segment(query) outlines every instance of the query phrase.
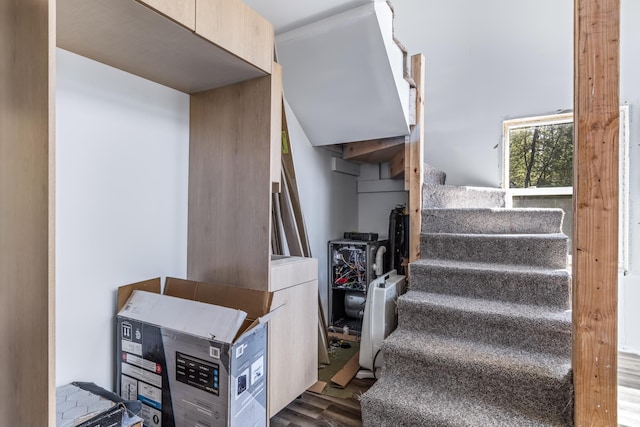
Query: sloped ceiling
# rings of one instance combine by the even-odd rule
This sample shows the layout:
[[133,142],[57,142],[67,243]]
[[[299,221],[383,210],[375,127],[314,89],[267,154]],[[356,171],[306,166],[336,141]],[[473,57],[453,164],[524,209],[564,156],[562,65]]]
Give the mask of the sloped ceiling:
[[272,21],[276,29],[276,44],[277,60],[283,67],[284,94],[313,145],[332,145],[350,142],[401,136],[408,133],[409,86],[403,77],[404,64],[402,51],[393,41],[393,19],[391,10],[384,0],[365,0],[309,2],[282,0],[248,0],[247,4]]

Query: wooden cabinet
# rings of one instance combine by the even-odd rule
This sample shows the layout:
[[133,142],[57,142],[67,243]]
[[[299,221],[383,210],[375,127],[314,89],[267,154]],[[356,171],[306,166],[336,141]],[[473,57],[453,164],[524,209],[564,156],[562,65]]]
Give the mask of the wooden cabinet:
[[318,287],[317,275],[318,271],[317,259],[297,257],[275,257],[271,262],[271,283],[274,292],[272,306],[283,306],[270,321],[268,327],[269,368],[268,373],[269,390],[268,395],[268,415],[272,417],[300,395],[317,381],[318,355],[317,327]]
[[[255,46],[256,42],[247,38],[251,33],[239,33],[225,16],[218,17],[228,25],[217,29],[233,39],[233,43],[222,45],[215,43],[215,37],[210,38],[197,36],[192,29],[176,24],[184,10],[179,12],[178,3],[159,12],[151,8],[173,3],[168,0],[145,0],[144,4],[134,0],[58,0],[56,17],[57,23],[57,46],[73,52],[186,93],[196,93],[267,75],[271,73],[271,65],[253,63],[255,57],[244,53],[244,45],[252,46],[251,50],[268,47],[264,41]],[[242,15],[246,26],[264,28],[261,33],[264,40],[272,40],[264,56],[271,62],[273,57],[273,30],[270,23],[256,14],[233,12],[237,8],[245,11],[246,6],[238,0],[223,0],[229,3],[222,12],[231,16]],[[265,33],[269,27],[272,35]]]
[[187,28],[195,32],[196,14],[196,0],[137,0],[141,3],[146,5]]
[[196,33],[208,40],[226,49],[269,74],[273,63],[274,33],[272,24],[262,18],[254,11],[239,0],[196,0],[196,7],[198,12],[196,18]]
[[12,1],[0,0],[0,275],[0,381],[0,426],[38,426],[55,425],[55,421],[54,304],[54,207],[53,202],[54,168],[54,87],[51,72],[55,68],[53,39],[55,10],[45,1]]
[[213,283],[218,283],[259,290],[271,291],[269,279],[271,234],[271,193],[273,172],[280,173],[280,158],[274,166],[273,145],[279,146],[279,138],[274,141],[273,134],[280,134],[280,115],[272,116],[272,111],[281,109],[281,76],[278,72],[271,75],[192,95],[191,100],[187,275],[190,280]]
[[[55,340],[54,336],[55,182],[55,50],[56,46],[186,93],[192,96],[189,193],[189,233],[188,268],[196,278],[208,281],[204,274],[215,274],[215,280],[262,289],[270,289],[271,192],[279,179],[279,158],[273,144],[279,144],[281,87],[279,67],[273,68],[273,26],[238,0],[0,0],[0,237],[0,269],[3,279],[0,294],[0,365],[12,367],[0,373],[0,425],[55,425]],[[296,292],[312,294],[313,283],[278,295],[286,301],[302,298]],[[198,236],[208,236],[212,241],[205,244]]]

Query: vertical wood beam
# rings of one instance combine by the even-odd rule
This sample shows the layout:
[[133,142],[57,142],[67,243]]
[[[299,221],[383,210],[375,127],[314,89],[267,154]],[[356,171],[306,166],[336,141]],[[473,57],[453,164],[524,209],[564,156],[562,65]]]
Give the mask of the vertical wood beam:
[[575,396],[575,426],[617,426],[617,275],[618,239],[619,49],[619,32],[620,0],[574,0],[574,129],[575,134],[574,177],[573,285],[573,361]]
[[412,76],[416,84],[416,123],[412,128],[405,150],[405,184],[408,191],[408,208],[410,225],[409,230],[409,262],[415,261],[420,258],[420,244],[422,197],[424,141],[424,80],[425,74],[423,54],[418,54],[411,57]]
[[40,426],[55,425],[54,258],[54,112],[55,32],[55,1],[43,0],[0,0],[0,271],[2,275],[0,286],[0,384],[0,426]]

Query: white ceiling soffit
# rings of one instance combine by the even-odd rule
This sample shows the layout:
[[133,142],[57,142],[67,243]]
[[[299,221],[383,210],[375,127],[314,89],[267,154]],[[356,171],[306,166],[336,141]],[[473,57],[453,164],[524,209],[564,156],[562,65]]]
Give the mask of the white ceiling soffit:
[[393,15],[386,2],[371,2],[366,4],[279,35],[276,39],[277,60],[283,67],[284,94],[313,145],[325,145],[406,135],[409,131],[408,120],[409,86],[403,77],[403,53],[393,41]]

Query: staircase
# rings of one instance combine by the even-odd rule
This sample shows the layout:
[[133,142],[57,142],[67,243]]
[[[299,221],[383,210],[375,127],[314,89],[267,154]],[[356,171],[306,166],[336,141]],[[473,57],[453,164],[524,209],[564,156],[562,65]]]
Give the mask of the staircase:
[[422,259],[410,264],[411,290],[398,299],[399,327],[385,341],[382,348],[384,363],[381,377],[361,399],[363,426],[368,427],[427,426],[572,426],[573,400],[571,361],[570,275],[566,267],[567,237],[560,232],[564,213],[558,209],[505,209],[505,196],[502,190],[425,184],[423,192]]

